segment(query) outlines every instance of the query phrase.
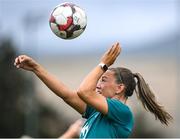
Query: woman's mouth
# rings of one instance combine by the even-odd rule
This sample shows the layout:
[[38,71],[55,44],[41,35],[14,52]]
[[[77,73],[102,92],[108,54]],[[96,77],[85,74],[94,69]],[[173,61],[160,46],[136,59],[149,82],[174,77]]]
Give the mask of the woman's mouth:
[[100,94],[101,94],[103,93],[99,90],[95,91]]

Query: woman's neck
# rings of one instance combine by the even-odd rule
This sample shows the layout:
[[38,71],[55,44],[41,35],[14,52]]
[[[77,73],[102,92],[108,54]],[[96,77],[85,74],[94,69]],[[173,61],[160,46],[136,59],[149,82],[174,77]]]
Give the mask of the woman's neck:
[[126,104],[127,99],[128,98],[124,97],[123,93],[122,95],[116,95],[113,97],[111,97],[120,101],[124,104]]

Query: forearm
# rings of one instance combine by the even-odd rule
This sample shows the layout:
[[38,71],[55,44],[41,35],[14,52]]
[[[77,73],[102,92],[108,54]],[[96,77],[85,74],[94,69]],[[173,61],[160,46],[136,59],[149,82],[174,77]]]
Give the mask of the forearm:
[[96,89],[96,86],[99,79],[102,75],[104,72],[98,64],[86,77],[80,85],[79,90],[80,91],[86,92],[90,92]]
[[77,94],[77,92],[71,90],[55,77],[51,74],[46,71],[43,67],[30,57],[29,57],[25,55],[19,55],[15,60],[14,64],[17,68],[21,68],[28,71],[31,71],[37,75],[42,82],[44,82],[45,85],[57,95],[60,97],[68,104],[80,113],[84,113],[86,106],[86,104],[81,100]]
[[99,79],[102,75],[104,73],[104,69],[103,71],[99,65],[97,66],[89,73],[80,86],[77,92],[78,96],[88,105],[92,106],[94,108],[98,111],[104,114],[107,114],[108,110],[107,102],[105,97],[102,95],[96,92],[96,89],[97,83]]
[[[87,76],[82,83],[79,88],[79,92],[80,91],[90,92],[96,89],[96,86],[98,81],[104,72],[104,71],[98,64]],[[114,44],[106,53],[105,53],[101,59],[101,63],[102,63],[109,67],[110,66],[113,64],[116,59],[116,58],[119,54],[121,49],[120,50],[119,43]]]
[[61,82],[54,76],[46,71],[41,65],[38,65],[34,71],[33,71],[37,77],[39,77],[40,80],[45,83],[46,86],[57,95],[63,99],[68,98],[69,94],[73,92],[66,86]]

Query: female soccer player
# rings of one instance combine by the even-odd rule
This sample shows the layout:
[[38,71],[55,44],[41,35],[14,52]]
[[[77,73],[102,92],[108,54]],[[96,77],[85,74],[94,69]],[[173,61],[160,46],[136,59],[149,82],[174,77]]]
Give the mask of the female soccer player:
[[71,90],[54,76],[49,73],[39,64],[31,58],[25,55],[21,55],[16,58],[14,64],[17,68],[21,68],[25,70],[32,71],[38,77],[57,95],[62,98],[65,102],[71,106],[81,114],[87,119],[82,129],[80,134],[80,138],[117,138],[128,137],[132,130],[134,121],[133,119],[133,115],[130,109],[126,104],[128,97],[132,96],[133,92],[136,92],[145,109],[150,111],[162,123],[167,125],[172,118],[170,114],[165,111],[163,107],[156,102],[155,97],[141,75],[138,73],[132,73],[129,69],[120,67],[116,68],[108,68],[113,64],[120,53],[121,49],[119,43],[115,43],[102,57],[99,64],[91,71],[83,81],[77,90],[73,91]]

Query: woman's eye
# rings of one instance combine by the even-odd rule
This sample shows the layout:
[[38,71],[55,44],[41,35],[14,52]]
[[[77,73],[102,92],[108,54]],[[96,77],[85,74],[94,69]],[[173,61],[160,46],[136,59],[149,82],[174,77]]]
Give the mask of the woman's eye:
[[102,82],[106,82],[106,80],[105,79],[101,79]]

